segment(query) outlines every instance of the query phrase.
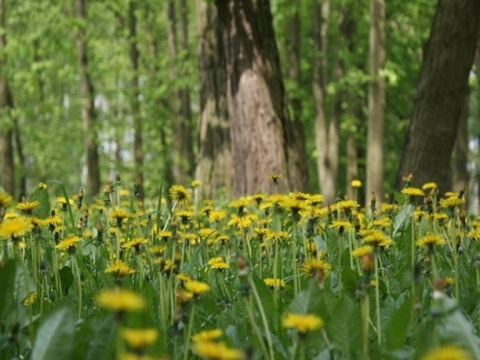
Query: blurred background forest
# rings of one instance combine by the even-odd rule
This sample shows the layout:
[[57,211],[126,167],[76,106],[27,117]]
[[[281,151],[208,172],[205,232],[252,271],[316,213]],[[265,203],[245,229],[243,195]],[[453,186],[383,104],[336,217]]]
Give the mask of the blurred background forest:
[[[229,141],[228,108],[219,100],[213,107],[225,106],[224,119],[212,126],[221,132],[209,133],[208,94],[214,86],[222,87],[222,58],[213,56],[224,34],[214,1],[160,0],[0,0],[0,80],[2,87],[0,119],[2,187],[16,197],[30,192],[39,181],[58,180],[74,192],[82,186],[90,196],[102,191],[104,185],[121,173],[123,184],[133,184],[137,177],[141,178],[145,197],[154,194],[162,182],[165,189],[170,183],[187,184],[198,178],[202,183],[204,198],[218,194],[239,195],[250,190],[231,186],[232,178],[243,175],[227,170],[235,166],[229,152]],[[305,151],[300,160],[306,170],[303,188],[289,189],[330,194],[328,198],[349,193],[351,179],[366,180],[367,164],[370,85],[372,81],[371,64],[372,5],[367,1],[346,0],[310,1],[271,0],[266,2],[271,12],[274,36],[267,32],[263,40],[277,45],[288,117],[297,125],[296,143],[300,141]],[[430,33],[437,3],[430,0],[405,1],[391,0],[384,7],[383,22],[385,59],[379,73],[385,85],[384,124],[382,139],[384,169],[380,169],[384,191],[388,194],[394,189],[410,119],[413,113],[424,48]],[[468,88],[457,144],[448,173],[455,174],[448,182],[457,192],[462,181],[468,183],[473,195],[480,183],[479,155],[480,129],[479,83],[476,68],[470,64]],[[216,156],[223,157],[221,164],[212,165]],[[330,181],[322,178],[322,173],[331,172]],[[216,174],[207,167],[220,167]],[[209,82],[209,73],[218,78]]]

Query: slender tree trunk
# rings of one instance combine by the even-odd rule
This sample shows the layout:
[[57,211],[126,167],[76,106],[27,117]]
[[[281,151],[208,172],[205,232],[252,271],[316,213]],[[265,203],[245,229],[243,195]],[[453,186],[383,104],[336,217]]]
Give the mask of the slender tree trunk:
[[129,42],[130,47],[129,51],[130,63],[132,73],[131,82],[131,108],[134,127],[134,155],[135,171],[139,184],[138,191],[140,192],[135,196],[143,196],[143,182],[144,178],[143,167],[144,158],[143,149],[143,121],[141,116],[139,99],[140,95],[139,86],[139,52],[137,44],[137,21],[135,13],[136,9],[136,0],[130,0],[128,10]]
[[89,198],[97,195],[100,191],[100,170],[98,149],[96,124],[97,122],[94,104],[94,90],[88,68],[87,46],[85,38],[86,20],[86,11],[85,0],[75,0],[75,14],[80,23],[78,26],[76,36],[76,47],[78,59],[78,66],[80,77],[80,93],[82,101],[82,110],[81,108],[84,136],[84,144],[86,156],[87,172],[87,183]]
[[[167,98],[161,96],[155,96],[154,99],[153,113],[161,117],[155,124],[155,129],[158,130],[161,147],[160,155],[162,163],[163,176],[162,183],[165,188],[168,188],[175,183],[173,167],[173,158],[171,152],[171,146],[167,138],[169,129],[169,120],[165,120],[161,115],[163,110],[172,113],[172,106]],[[160,70],[159,63],[159,52],[158,37],[156,34],[156,15],[149,2],[145,2],[144,12],[147,36],[149,61],[149,72],[154,88],[160,88],[161,82],[158,75]]]
[[459,191],[463,188],[467,187],[469,182],[468,169],[467,171],[468,157],[468,142],[469,138],[468,127],[468,117],[469,113],[468,98],[468,94],[465,100],[463,109],[460,117],[458,130],[454,150],[454,164],[453,179],[452,190]]
[[315,136],[316,134],[315,144],[318,155],[317,160],[317,169],[321,190],[326,204],[334,202],[337,190],[338,156],[339,130],[339,116],[332,116],[329,122],[327,118],[326,99],[326,88],[328,81],[327,77],[328,37],[328,32],[330,12],[330,5],[329,0],[324,0],[321,6],[316,0],[314,4],[313,17],[314,56],[313,65],[313,83],[312,83],[315,106]]
[[370,27],[369,50],[370,68],[369,72],[370,76],[368,110],[369,108],[367,145],[367,150],[366,199],[368,203],[371,199],[372,193],[375,193],[378,200],[383,201],[384,163],[384,133],[385,111],[385,80],[382,73],[385,67],[385,0],[370,0]]
[[[192,141],[190,137],[192,133],[191,124],[191,115],[189,95],[188,89],[176,86],[175,92],[173,120],[173,153],[173,174],[176,183],[185,183],[191,175],[191,169],[193,169],[193,154]],[[179,24],[177,20],[175,4],[174,0],[168,0],[166,4],[167,28],[169,54],[171,58],[170,69],[170,74],[172,81],[176,81],[181,75],[180,71],[176,64],[179,59],[179,49],[185,51],[187,31],[186,15],[183,8],[181,8]],[[177,36],[177,24],[180,28],[180,42]],[[185,2],[182,0],[180,6],[186,6]]]
[[[302,85],[301,82],[301,59],[300,55],[301,33],[301,23],[299,11],[301,3],[291,4],[295,7],[295,11],[292,17],[287,20],[285,36],[286,36],[287,62],[287,77],[294,82],[296,89],[300,89]],[[298,154],[306,154],[305,144],[306,144],[304,127],[302,121],[302,109],[301,96],[299,91],[294,91],[288,95],[291,109],[292,109],[292,119],[295,129],[295,136],[292,141],[296,147],[291,150]],[[307,161],[300,161],[299,164],[301,174],[308,174]],[[306,180],[300,179],[296,181],[307,181],[303,186],[308,186],[308,178]]]
[[[477,41],[476,51],[475,54],[474,61],[476,73],[477,85],[477,103],[480,103],[480,35]],[[475,181],[476,179],[476,188],[477,196],[474,208],[475,208],[477,215],[480,204],[480,164],[477,164],[477,171]],[[480,150],[480,133],[476,133],[476,137],[477,146]],[[480,106],[478,109],[477,118],[480,118]]]
[[274,191],[269,175],[273,173],[280,173],[283,177],[279,186],[279,190],[291,189],[297,191],[303,190],[306,183],[305,174],[301,174],[299,164],[305,161],[295,148],[294,138],[296,134],[293,124],[290,120],[286,109],[285,96],[269,1],[265,0],[217,0],[218,15],[224,37],[226,56],[228,109],[231,122],[231,132],[235,172],[234,181],[234,191],[236,195]]
[[232,196],[233,184],[233,166],[230,133],[226,95],[226,82],[224,50],[219,25],[217,8],[215,4],[200,0],[196,0],[197,31],[199,38],[198,48],[199,62],[200,86],[199,150],[196,171],[196,179],[200,180],[202,184],[199,189],[197,201],[205,199],[213,199],[218,191],[224,191],[227,197]]
[[468,82],[468,75],[472,66],[479,32],[480,20],[480,2],[476,0],[444,0],[438,2],[432,25],[429,39],[425,48],[415,104],[412,117],[407,135],[397,178],[397,187],[401,186],[401,177],[409,172],[414,174],[414,185],[419,186],[428,181],[436,181],[441,194],[448,189],[452,151],[457,133],[459,121],[467,92]]
[[5,191],[14,196],[15,196],[14,171],[13,140],[13,127],[10,110],[13,108],[13,101],[8,81],[4,70],[6,61],[5,49],[6,47],[5,22],[5,5],[4,0],[0,0],[0,29],[2,30],[0,33],[0,158],[1,162],[0,181],[0,186],[2,186]]

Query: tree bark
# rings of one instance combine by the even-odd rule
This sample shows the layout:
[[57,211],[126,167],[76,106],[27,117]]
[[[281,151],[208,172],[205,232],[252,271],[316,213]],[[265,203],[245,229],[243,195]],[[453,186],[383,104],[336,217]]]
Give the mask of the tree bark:
[[8,81],[4,70],[6,61],[5,48],[6,48],[5,21],[5,5],[4,0],[0,0],[0,29],[2,30],[0,33],[0,126],[0,154],[1,166],[2,168],[0,172],[0,186],[2,186],[5,191],[15,197],[14,167],[13,144],[13,127],[10,110],[13,108],[13,101]]
[[[173,115],[173,144],[173,176],[176,183],[183,184],[191,177],[194,161],[192,142],[191,135],[192,135],[191,120],[190,98],[188,90],[184,87],[175,86],[174,112]],[[168,0],[166,4],[168,47],[171,60],[170,67],[171,80],[176,81],[182,74],[176,64],[180,57],[179,49],[184,52],[181,56],[186,56],[187,48],[187,21],[185,9],[181,7],[187,4],[182,0],[180,3],[180,20],[178,24],[176,14],[175,1]],[[180,39],[178,39],[177,32],[177,25],[179,26],[180,32]]]
[[468,81],[468,75],[472,65],[479,32],[480,20],[480,2],[476,0],[440,0],[437,4],[429,39],[425,48],[420,78],[418,85],[415,105],[405,143],[397,178],[397,187],[401,186],[401,177],[409,172],[414,174],[414,185],[419,186],[428,181],[433,181],[437,182],[441,194],[448,189],[451,156],[457,133],[458,125],[467,91]]
[[139,86],[139,52],[137,44],[137,21],[135,13],[136,9],[136,0],[130,0],[128,8],[129,43],[129,49],[130,65],[132,73],[131,81],[131,113],[134,125],[134,163],[136,176],[139,181],[136,196],[143,196],[143,182],[144,178],[143,167],[144,160],[143,145],[143,121],[141,116],[139,99],[140,95]]
[[285,94],[272,22],[269,0],[216,0],[225,46],[226,56],[228,109],[231,122],[231,132],[235,172],[234,181],[234,195],[250,194],[258,191],[271,192],[275,189],[268,175],[279,172],[283,177],[278,190],[290,189],[296,191],[304,190],[306,182],[305,175],[300,173],[300,163],[306,161],[295,147],[296,132],[286,110]]
[[458,131],[454,149],[454,165],[452,189],[454,191],[459,191],[462,189],[467,187],[469,182],[469,178],[467,166],[468,164],[468,143],[469,139],[468,126],[468,117],[469,113],[468,98],[468,94],[464,101],[464,106],[460,117]]
[[337,190],[339,127],[339,116],[332,116],[330,120],[327,119],[326,98],[326,87],[328,83],[327,72],[328,60],[328,32],[330,12],[330,5],[329,0],[324,0],[321,6],[317,1],[314,3],[313,20],[314,54],[313,67],[313,81],[312,83],[315,106],[315,145],[317,153],[317,168],[321,191],[324,197],[324,202],[328,204],[334,202]]
[[383,201],[384,163],[384,149],[385,95],[385,80],[382,73],[385,67],[385,0],[370,0],[370,22],[369,55],[370,62],[369,71],[370,77],[368,106],[369,112],[368,123],[367,150],[366,197],[365,201],[370,202],[373,193],[375,193],[378,200]]
[[100,171],[96,122],[97,124],[96,114],[94,104],[94,89],[89,72],[88,67],[87,47],[85,37],[85,30],[87,26],[86,21],[86,11],[85,0],[75,0],[75,14],[80,23],[78,26],[76,36],[76,48],[78,59],[78,66],[80,77],[80,93],[82,102],[81,107],[82,119],[84,134],[84,146],[86,155],[88,196],[92,197],[96,195],[100,192]]
[[200,83],[200,112],[198,137],[199,149],[196,171],[196,179],[200,180],[202,184],[197,193],[197,202],[206,199],[213,199],[219,190],[224,192],[227,197],[232,196],[233,184],[233,165],[226,93],[226,81],[224,52],[216,5],[202,0],[196,0],[197,31],[199,38],[198,48]]

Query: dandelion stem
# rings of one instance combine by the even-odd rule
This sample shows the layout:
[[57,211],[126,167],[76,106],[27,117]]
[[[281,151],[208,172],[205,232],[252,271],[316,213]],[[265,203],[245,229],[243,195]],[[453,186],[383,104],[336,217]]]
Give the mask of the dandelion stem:
[[381,318],[381,314],[379,292],[379,287],[380,285],[378,271],[378,253],[376,253],[374,259],[375,257],[375,282],[376,280],[375,289],[376,313],[377,331],[377,336],[378,344],[380,347],[382,343],[382,339]]
[[192,305],[189,319],[187,335],[184,342],[184,349],[183,358],[184,360],[188,359],[190,340],[190,339],[193,327],[194,317],[196,304],[193,301]]

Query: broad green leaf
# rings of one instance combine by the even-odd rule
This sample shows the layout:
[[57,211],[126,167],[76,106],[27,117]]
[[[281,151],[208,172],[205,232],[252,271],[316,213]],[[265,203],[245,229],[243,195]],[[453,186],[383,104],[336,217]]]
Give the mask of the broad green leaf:
[[47,218],[50,214],[50,204],[48,192],[44,187],[39,187],[30,195],[29,200],[30,202],[39,201],[40,204],[33,209],[32,214],[33,216],[38,218],[43,219]]
[[340,349],[346,357],[349,357],[351,353],[361,348],[361,314],[359,306],[349,297],[344,294],[337,304],[334,310],[330,321],[328,325],[329,333],[332,341],[335,345],[335,348]]
[[64,266],[59,272],[62,285],[62,290],[64,291],[65,295],[72,284],[73,284],[74,278],[71,268],[67,266]]
[[321,303],[321,299],[322,293],[320,288],[315,281],[311,280],[309,284],[307,289],[302,291],[294,298],[289,306],[289,310],[294,313],[299,314],[317,313]]
[[398,349],[403,345],[410,325],[412,314],[412,302],[411,297],[408,297],[393,313],[387,325],[385,330],[386,336],[386,350],[392,351]]
[[113,317],[108,317],[102,320],[101,320],[96,323],[95,330],[92,338],[89,344],[86,355],[86,360],[93,360],[108,359],[112,357],[115,342],[116,332],[116,324]]
[[396,233],[404,226],[408,225],[408,224],[410,220],[410,216],[413,209],[413,205],[410,205],[410,204],[405,207],[401,208],[397,215],[395,216],[394,223],[394,230],[392,236],[393,237],[395,237]]
[[32,360],[60,360],[69,359],[71,355],[74,336],[74,324],[73,315],[70,308],[63,306],[58,308],[51,314],[47,317],[39,328],[37,334],[32,351]]

